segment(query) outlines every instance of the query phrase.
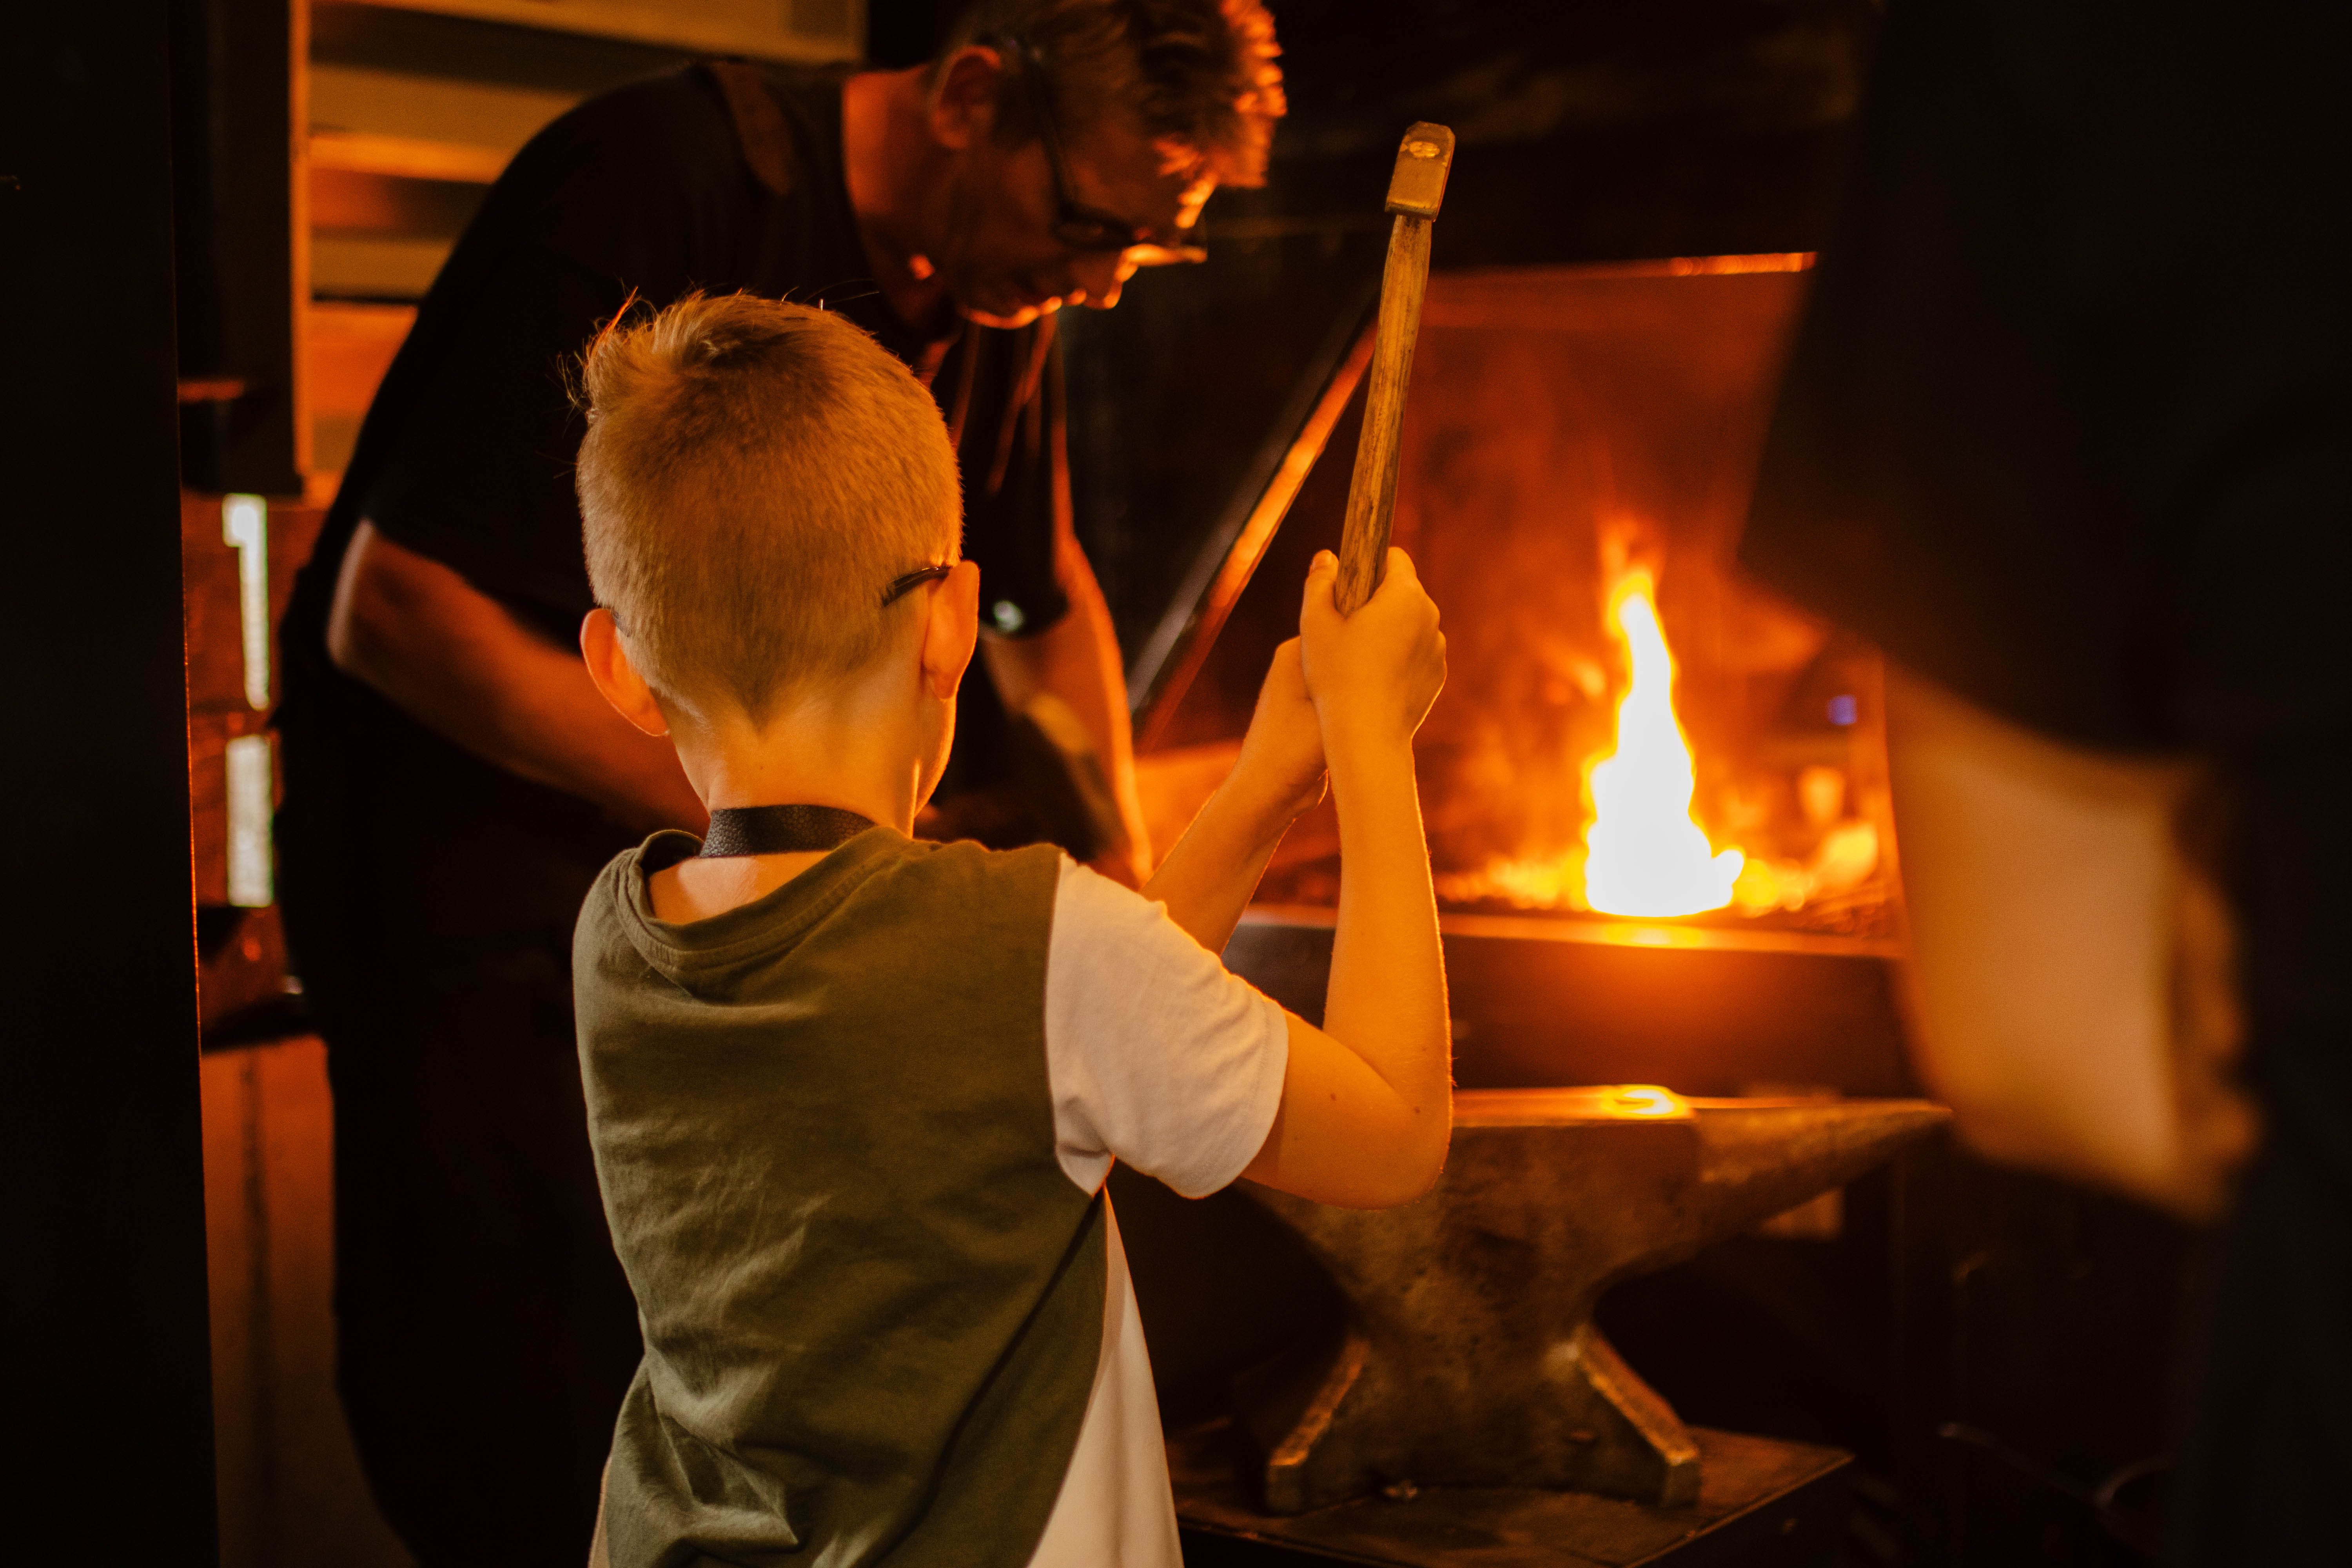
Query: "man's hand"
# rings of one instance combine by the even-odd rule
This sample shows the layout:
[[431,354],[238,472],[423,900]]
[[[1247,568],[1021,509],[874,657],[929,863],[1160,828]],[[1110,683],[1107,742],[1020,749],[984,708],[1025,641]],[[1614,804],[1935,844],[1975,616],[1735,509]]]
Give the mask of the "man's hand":
[[1131,728],[1117,639],[1107,604],[1076,538],[1066,530],[1056,539],[1056,575],[1071,604],[1062,622],[1043,633],[1016,640],[982,634],[981,649],[983,664],[1008,711],[1019,711],[1041,693],[1060,697],[1087,730],[1129,837],[1129,853],[1121,859],[1108,858],[1094,868],[1130,886],[1139,886],[1154,861],[1135,783]]
[[2199,779],[2175,810],[2173,840],[2181,853],[2172,919],[2171,1057],[2174,1109],[2179,1121],[2183,1194],[2175,1206],[2194,1215],[2219,1213],[2237,1173],[2250,1161],[2261,1139],[2261,1114],[2240,1078],[2248,1033],[2242,993],[2237,921],[2216,865],[2221,851],[2208,831],[2216,805],[2210,779]]

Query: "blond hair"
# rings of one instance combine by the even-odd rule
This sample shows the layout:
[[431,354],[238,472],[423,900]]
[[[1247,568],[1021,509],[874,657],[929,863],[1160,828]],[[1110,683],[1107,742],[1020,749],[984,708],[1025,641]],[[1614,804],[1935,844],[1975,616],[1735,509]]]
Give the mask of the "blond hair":
[[616,317],[582,355],[576,389],[588,423],[576,469],[588,574],[597,601],[614,614],[632,659],[658,693],[690,700],[725,699],[759,724],[810,688],[856,672],[881,650],[891,621],[883,595],[896,577],[958,556],[961,503],[957,463],[934,401],[906,366],[855,325],[821,309],[742,294],[711,299],[695,294],[635,322]]
[[[1043,61],[1053,110],[1066,136],[1078,134],[1114,110],[1134,113],[1177,172],[1213,174],[1223,184],[1263,185],[1275,121],[1286,112],[1274,20],[1260,0],[979,0],[958,19],[940,59],[968,45],[1010,37],[1019,38]],[[1009,75],[997,92],[996,122],[1009,138],[1024,142],[1037,135],[1026,93]]]

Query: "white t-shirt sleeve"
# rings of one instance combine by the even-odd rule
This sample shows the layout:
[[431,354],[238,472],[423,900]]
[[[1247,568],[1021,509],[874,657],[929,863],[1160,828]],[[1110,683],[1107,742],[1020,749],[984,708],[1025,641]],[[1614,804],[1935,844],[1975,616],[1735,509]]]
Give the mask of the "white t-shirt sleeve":
[[1074,1183],[1089,1192],[1100,1187],[1115,1157],[1186,1195],[1202,1196],[1229,1184],[1260,1151],[1278,1109],[1286,1066],[1287,1024],[1280,1006],[1229,971],[1170,919],[1161,906],[1065,858],[1047,955],[1045,1034],[1060,1164]]

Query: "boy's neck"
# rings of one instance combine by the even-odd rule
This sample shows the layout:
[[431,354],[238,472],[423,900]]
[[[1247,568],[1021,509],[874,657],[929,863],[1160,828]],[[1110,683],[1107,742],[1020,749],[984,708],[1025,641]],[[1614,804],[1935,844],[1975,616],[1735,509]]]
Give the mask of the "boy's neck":
[[[977,635],[978,568],[961,561],[919,589],[890,626],[882,649],[861,670],[826,681],[762,723],[732,704],[702,705],[679,693],[657,701],[681,764],[702,804],[711,810],[781,805],[822,805],[850,811],[906,835],[945,765],[955,731],[957,689],[970,663]],[[673,921],[708,918],[777,888],[823,856],[808,854],[690,859],[649,879],[657,916]]]
[[[677,734],[679,756],[709,809],[791,805],[818,805],[850,811],[902,833],[910,833],[923,783],[918,745],[907,724],[854,704],[815,712],[803,710],[759,730],[740,721]],[[764,897],[824,859],[827,850],[687,859],[648,878],[648,890],[656,918],[680,924],[710,918]]]
[[701,742],[681,736],[680,757],[709,809],[783,805],[823,805],[851,811],[905,833],[911,829],[920,782],[919,751],[889,720],[851,710],[779,721],[754,733],[747,726]]

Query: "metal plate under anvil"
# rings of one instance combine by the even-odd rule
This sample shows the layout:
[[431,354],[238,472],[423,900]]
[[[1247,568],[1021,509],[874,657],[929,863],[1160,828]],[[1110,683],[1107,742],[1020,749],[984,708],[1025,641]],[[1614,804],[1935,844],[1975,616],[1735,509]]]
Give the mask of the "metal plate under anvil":
[[1223,1422],[1171,1436],[1169,1455],[1187,1568],[1272,1568],[1339,1562],[1402,1568],[1804,1568],[1833,1561],[1846,1532],[1848,1455],[1836,1449],[1693,1427],[1706,1478],[1694,1505],[1672,1509],[1581,1493],[1493,1489],[1427,1488],[1406,1499],[1375,1496],[1292,1517],[1272,1517],[1255,1508],[1246,1447]]

